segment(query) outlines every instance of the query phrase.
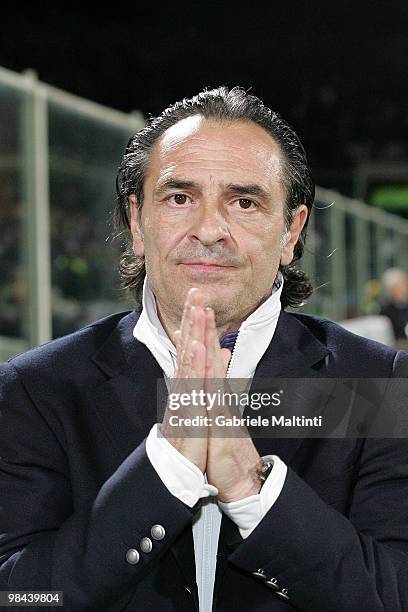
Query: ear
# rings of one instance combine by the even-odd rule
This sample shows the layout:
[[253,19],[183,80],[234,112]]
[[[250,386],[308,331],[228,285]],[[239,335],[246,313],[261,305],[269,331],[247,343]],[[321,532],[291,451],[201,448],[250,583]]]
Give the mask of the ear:
[[130,215],[130,226],[133,242],[133,250],[136,256],[140,257],[144,256],[144,250],[143,233],[140,226],[139,221],[139,216],[136,196],[132,193],[129,197]]
[[292,214],[292,222],[286,234],[285,242],[282,247],[281,254],[281,259],[280,261],[281,265],[286,265],[290,264],[293,258],[294,248],[307,219],[308,213],[307,205],[302,204],[295,209]]

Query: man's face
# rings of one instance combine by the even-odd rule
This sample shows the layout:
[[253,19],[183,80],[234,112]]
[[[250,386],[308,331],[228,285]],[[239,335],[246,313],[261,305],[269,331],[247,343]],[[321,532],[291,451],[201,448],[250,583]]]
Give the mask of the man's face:
[[187,292],[192,287],[201,288],[206,304],[214,309],[218,326],[241,321],[270,295],[280,262],[287,265],[292,259],[294,246],[307,216],[307,208],[302,206],[296,211],[289,233],[285,237],[284,217],[285,191],[283,182],[281,152],[279,147],[267,132],[253,122],[222,123],[197,116],[193,116],[179,122],[167,130],[156,144],[151,154],[144,185],[144,197],[140,227],[137,216],[135,195],[130,197],[134,254],[145,256],[146,272],[160,311],[175,320],[180,320]]

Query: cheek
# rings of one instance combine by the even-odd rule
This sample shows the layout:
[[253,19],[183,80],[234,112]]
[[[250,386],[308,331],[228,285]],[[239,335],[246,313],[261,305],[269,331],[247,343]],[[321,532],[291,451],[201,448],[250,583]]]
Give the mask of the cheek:
[[179,231],[174,226],[159,218],[148,217],[147,216],[144,221],[144,240],[146,253],[146,257],[152,260],[157,260],[165,258],[176,247],[180,240]]
[[269,222],[265,222],[261,228],[247,237],[248,252],[252,253],[252,258],[261,261],[267,259],[271,260],[271,256],[280,254],[280,245],[281,233],[277,223]]

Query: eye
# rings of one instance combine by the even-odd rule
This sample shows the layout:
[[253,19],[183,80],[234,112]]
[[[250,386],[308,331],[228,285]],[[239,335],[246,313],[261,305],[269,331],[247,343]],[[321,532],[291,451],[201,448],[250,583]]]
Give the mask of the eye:
[[234,202],[235,205],[236,203],[238,208],[243,210],[252,209],[250,208],[255,209],[257,206],[255,202],[253,200],[245,198],[240,198]]
[[188,203],[189,198],[190,197],[185,194],[180,193],[172,195],[167,199],[170,203],[182,206]]

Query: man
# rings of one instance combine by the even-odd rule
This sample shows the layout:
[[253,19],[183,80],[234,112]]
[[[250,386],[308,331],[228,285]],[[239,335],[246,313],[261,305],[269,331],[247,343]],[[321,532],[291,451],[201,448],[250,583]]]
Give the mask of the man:
[[63,590],[64,609],[72,611],[169,610],[272,610],[355,611],[406,610],[408,605],[408,446],[404,440],[361,439],[309,439],[216,435],[205,423],[197,436],[188,422],[178,437],[170,427],[170,403],[160,424],[156,382],[163,378],[172,394],[180,383],[209,387],[211,382],[233,377],[252,380],[254,389],[276,376],[317,381],[329,378],[387,378],[407,375],[408,355],[345,332],[332,322],[284,311],[287,306],[298,307],[312,291],[306,276],[291,264],[302,256],[308,215],[313,203],[314,191],[302,144],[284,120],[242,89],[221,87],[171,105],[129,141],[118,175],[118,217],[131,238],[131,247],[121,261],[125,284],[143,304],[141,309],[108,317],[76,333],[12,359],[2,368],[1,511],[0,518],[1,590]]

